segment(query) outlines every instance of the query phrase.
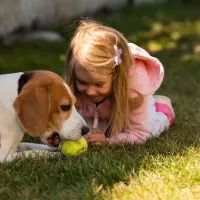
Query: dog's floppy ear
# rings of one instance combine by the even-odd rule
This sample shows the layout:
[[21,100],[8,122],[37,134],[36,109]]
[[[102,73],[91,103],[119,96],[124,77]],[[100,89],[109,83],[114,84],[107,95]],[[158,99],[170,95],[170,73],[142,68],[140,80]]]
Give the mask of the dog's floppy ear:
[[32,136],[40,136],[45,130],[47,126],[49,113],[49,104],[50,106],[49,98],[50,100],[49,91],[49,87],[51,86],[31,86],[33,87],[28,87],[22,90],[19,95],[16,99],[14,103],[14,108],[16,109],[17,117],[19,123],[24,130],[25,131]]

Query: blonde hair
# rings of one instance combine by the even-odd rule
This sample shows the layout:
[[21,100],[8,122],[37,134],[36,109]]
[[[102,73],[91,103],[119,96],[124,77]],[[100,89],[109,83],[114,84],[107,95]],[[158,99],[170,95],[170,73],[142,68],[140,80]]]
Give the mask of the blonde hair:
[[[113,77],[112,96],[113,100],[112,111],[112,116],[109,123],[109,135],[113,135],[118,133],[121,131],[125,131],[128,126],[129,120],[128,121],[129,112],[129,108],[134,109],[134,103],[138,107],[141,103],[141,98],[139,98],[139,103],[133,99],[129,99],[128,78],[128,70],[131,65],[132,67],[133,62],[130,50],[128,46],[128,43],[124,36],[119,32],[109,27],[105,26],[93,21],[85,20],[86,21],[81,21],[72,39],[67,53],[66,64],[66,79],[73,92],[76,94],[75,78],[74,71],[74,66],[78,64],[88,71],[92,73],[99,73],[107,76],[111,75]],[[121,60],[123,61],[118,65],[116,67],[115,59],[116,53],[113,45],[117,45],[117,47],[122,49]]]

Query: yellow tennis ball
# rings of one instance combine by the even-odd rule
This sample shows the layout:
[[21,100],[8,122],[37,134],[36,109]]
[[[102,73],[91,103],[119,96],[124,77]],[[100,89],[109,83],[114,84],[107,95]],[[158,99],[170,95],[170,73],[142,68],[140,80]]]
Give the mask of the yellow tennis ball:
[[84,137],[82,137],[77,141],[65,140],[61,145],[61,152],[65,155],[78,155],[86,151],[88,147],[87,141],[86,141]]

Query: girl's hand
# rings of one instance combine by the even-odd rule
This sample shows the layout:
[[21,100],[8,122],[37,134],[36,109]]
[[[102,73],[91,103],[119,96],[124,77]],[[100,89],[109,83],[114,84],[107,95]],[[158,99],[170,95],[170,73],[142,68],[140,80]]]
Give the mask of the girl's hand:
[[106,144],[107,141],[105,136],[101,131],[97,131],[94,133],[89,132],[86,136],[86,138],[89,144],[91,144],[93,146],[101,146],[105,144]]

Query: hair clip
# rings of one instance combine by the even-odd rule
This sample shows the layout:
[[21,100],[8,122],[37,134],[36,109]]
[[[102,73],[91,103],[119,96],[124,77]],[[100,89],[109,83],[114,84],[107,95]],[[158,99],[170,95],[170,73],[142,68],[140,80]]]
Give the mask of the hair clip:
[[114,45],[115,53],[116,51],[115,61],[116,65],[120,65],[122,61],[121,59],[122,49],[118,48],[117,45]]

